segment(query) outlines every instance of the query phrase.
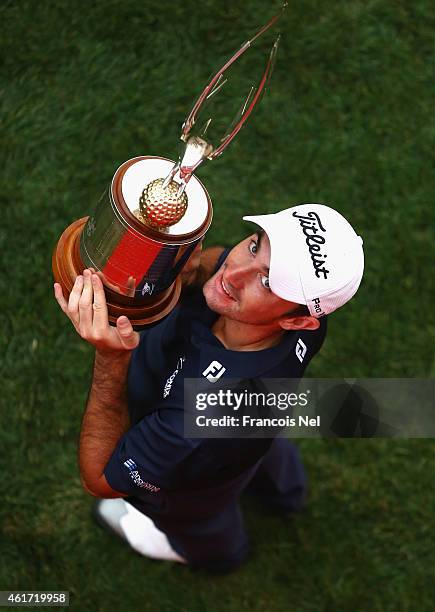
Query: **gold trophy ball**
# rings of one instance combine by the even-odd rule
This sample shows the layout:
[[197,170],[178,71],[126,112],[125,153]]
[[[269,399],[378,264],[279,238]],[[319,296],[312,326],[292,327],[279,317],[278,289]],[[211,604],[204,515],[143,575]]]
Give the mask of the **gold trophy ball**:
[[163,188],[164,179],[160,178],[152,181],[147,185],[143,191],[139,201],[140,207],[140,217],[143,222],[156,229],[163,229],[177,223],[184,215],[187,209],[188,199],[184,191],[178,198],[177,196],[180,186],[178,182],[171,180],[167,187]]

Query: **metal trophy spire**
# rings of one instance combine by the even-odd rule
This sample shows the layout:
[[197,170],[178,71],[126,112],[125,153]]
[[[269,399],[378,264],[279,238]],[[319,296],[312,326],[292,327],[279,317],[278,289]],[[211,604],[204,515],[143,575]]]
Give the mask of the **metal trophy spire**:
[[[276,23],[281,17],[287,6],[287,2],[282,5],[281,11],[260,28],[254,36],[243,44],[216,73],[205,87],[194,104],[192,109],[182,125],[181,139],[185,144],[183,155],[178,159],[165,179],[158,179],[144,189],[140,201],[140,213],[137,217],[144,222],[163,231],[168,227],[181,219],[187,207],[187,201],[185,197],[185,189],[192,175],[201,163],[206,159],[212,160],[220,156],[244,125],[259,101],[271,76],[279,42],[279,35],[276,39],[269,53],[264,71],[257,86],[252,86],[240,109],[232,122],[230,127],[220,139],[215,147],[208,138],[207,131],[214,118],[209,117],[197,135],[192,134],[199,114],[204,104],[219,92],[228,80],[223,76],[229,68],[251,47],[253,43]],[[173,180],[178,173],[180,181]]]

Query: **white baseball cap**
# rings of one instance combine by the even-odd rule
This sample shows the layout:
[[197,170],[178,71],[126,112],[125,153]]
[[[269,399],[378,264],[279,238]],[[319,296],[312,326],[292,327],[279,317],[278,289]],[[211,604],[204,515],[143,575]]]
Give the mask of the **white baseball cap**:
[[356,292],[360,284],[364,268],[364,257],[361,238],[343,216],[332,208],[319,204],[302,204],[273,214],[250,216],[243,216],[244,220],[256,223],[267,233],[270,242],[271,254],[269,273],[269,285],[273,293],[286,300],[306,305],[312,316],[319,317],[332,312],[350,300]]

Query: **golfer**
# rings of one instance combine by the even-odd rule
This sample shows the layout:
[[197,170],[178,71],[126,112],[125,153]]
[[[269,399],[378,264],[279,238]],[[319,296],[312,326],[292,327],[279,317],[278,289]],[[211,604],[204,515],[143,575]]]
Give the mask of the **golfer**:
[[82,483],[87,492],[102,499],[96,503],[97,520],[124,539],[131,548],[149,558],[178,562],[215,571],[231,571],[247,558],[248,542],[239,505],[240,493],[246,488],[280,511],[293,512],[302,508],[306,494],[306,477],[296,449],[287,439],[190,439],[184,437],[183,398],[184,378],[299,378],[324,341],[327,315],[346,303],[358,290],[364,267],[362,241],[348,222],[334,209],[320,204],[304,204],[271,214],[243,218],[255,224],[255,232],[230,250],[213,248],[193,255],[184,271],[185,280],[209,277],[203,286],[191,292],[165,319],[139,335],[125,316],[119,317],[114,328],[110,326],[101,278],[87,269],[77,278],[67,303],[58,284],[54,286],[56,299],[80,336],[95,347],[94,373],[80,432],[79,460]]

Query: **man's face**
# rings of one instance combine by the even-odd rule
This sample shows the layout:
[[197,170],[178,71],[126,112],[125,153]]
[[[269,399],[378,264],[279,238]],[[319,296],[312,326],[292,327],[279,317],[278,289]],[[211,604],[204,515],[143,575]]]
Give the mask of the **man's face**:
[[270,290],[268,280],[270,256],[270,245],[267,234],[252,234],[233,248],[221,267],[205,285],[203,291],[209,308],[221,315],[240,322],[258,325],[267,325],[276,323],[288,313],[296,307],[295,303],[281,299]]

